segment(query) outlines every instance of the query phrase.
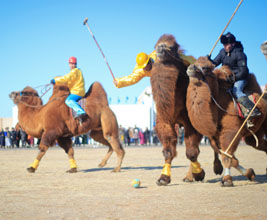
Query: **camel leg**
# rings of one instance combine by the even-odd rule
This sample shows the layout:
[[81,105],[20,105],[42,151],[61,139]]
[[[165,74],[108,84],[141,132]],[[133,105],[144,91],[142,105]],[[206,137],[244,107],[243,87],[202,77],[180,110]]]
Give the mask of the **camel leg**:
[[223,171],[223,167],[219,158],[219,153],[218,155],[219,149],[217,145],[216,140],[213,138],[210,139],[210,144],[212,147],[214,151],[214,155],[213,170],[216,175],[221,175]]
[[53,145],[54,144],[56,139],[57,139],[57,135],[56,131],[52,129],[48,129],[48,131],[44,131],[43,135],[42,133],[41,141],[39,147],[39,152],[36,158],[32,164],[31,164],[29,168],[27,168],[28,172],[33,173],[34,173],[38,166],[40,161],[45,154],[48,149],[48,147]]
[[98,166],[100,167],[104,167],[107,163],[108,160],[114,151],[116,152],[118,159],[117,165],[112,172],[119,172],[121,167],[122,162],[125,154],[125,152],[120,143],[118,137],[113,137],[113,135],[111,135],[110,137],[109,132],[105,132],[105,138],[102,130],[98,131],[93,131],[95,130],[91,131],[90,135],[94,140],[103,144],[109,147],[107,154],[104,157],[101,162]]
[[242,175],[246,177],[251,181],[254,181],[256,175],[253,169],[252,168],[246,169],[240,165],[238,159],[234,156],[233,155],[232,162],[232,166],[240,172],[241,174]]
[[37,156],[33,163],[31,164],[29,168],[27,168],[27,171],[31,173],[34,173],[37,169],[42,158],[45,154],[48,149],[48,147],[44,145],[40,144],[39,147],[39,151]]
[[[267,139],[266,141],[267,136],[267,132],[262,129],[260,129],[256,134],[256,135],[258,139],[258,146],[256,146],[256,142],[253,136],[249,136],[245,138],[246,145],[247,144],[251,146],[257,150],[259,150],[265,152],[267,155]],[[267,167],[266,169],[266,176],[267,174]],[[265,138],[263,137],[266,136]]]
[[230,171],[232,162],[232,158],[227,157],[226,155],[222,154],[222,161],[224,168],[224,172],[221,182],[221,186],[226,187],[231,187],[233,186],[232,177]]
[[200,152],[199,148],[199,144],[201,140],[202,136],[202,135],[197,132],[190,124],[185,123],[184,127],[185,129],[185,138],[186,152],[186,156],[191,162],[190,166],[185,178],[183,180],[186,182],[191,182],[195,179],[197,181],[201,181],[205,178],[205,173],[204,169],[202,169],[200,164],[197,159]]
[[77,167],[76,162],[74,158],[74,150],[72,146],[72,141],[70,137],[65,137],[63,138],[59,138],[57,139],[59,146],[63,148],[68,155],[68,157],[70,165],[70,169],[65,172],[72,173],[76,173],[77,171]]
[[156,182],[158,186],[170,184],[171,180],[171,164],[173,159],[176,155],[176,154],[177,135],[174,129],[169,123],[161,122],[156,124],[156,129],[159,139],[163,146],[163,151],[162,151],[165,161],[165,163],[162,170],[160,178]]

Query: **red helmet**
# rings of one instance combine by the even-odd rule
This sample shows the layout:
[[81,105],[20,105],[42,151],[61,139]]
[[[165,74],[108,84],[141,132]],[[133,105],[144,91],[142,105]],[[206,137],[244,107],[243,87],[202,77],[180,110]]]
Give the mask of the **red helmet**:
[[69,63],[77,64],[77,58],[75,57],[70,57],[69,59]]

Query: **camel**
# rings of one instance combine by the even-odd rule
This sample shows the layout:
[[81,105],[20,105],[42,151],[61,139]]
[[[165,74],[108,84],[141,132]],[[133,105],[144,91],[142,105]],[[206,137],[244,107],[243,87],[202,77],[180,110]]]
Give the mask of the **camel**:
[[[217,153],[221,150],[225,152],[232,140],[236,135],[244,120],[238,113],[238,110],[229,91],[232,84],[226,79],[230,77],[232,73],[229,67],[223,66],[220,68],[214,70],[215,66],[209,61],[207,57],[199,57],[196,62],[188,67],[187,73],[190,79],[187,91],[187,99],[186,104],[190,120],[194,128],[200,133],[206,136],[210,139],[211,145]],[[224,174],[221,183],[222,186],[233,186],[232,175],[231,177],[230,171],[231,165],[237,169],[250,180],[254,180],[255,176],[253,169],[244,169],[240,164],[234,154],[242,137],[244,138],[246,143],[256,149],[267,153],[267,142],[263,135],[267,135],[267,119],[266,115],[267,111],[267,100],[261,99],[257,106],[262,113],[260,116],[248,120],[247,128],[243,128],[233,143],[228,151],[229,157],[224,153],[221,154],[224,168]],[[256,102],[262,92],[255,78],[254,74],[250,74],[249,82],[246,89],[251,92]]]
[[99,167],[104,167],[114,150],[118,158],[117,166],[112,170],[119,173],[125,152],[120,143],[118,133],[118,125],[116,117],[108,105],[107,96],[105,91],[100,83],[96,82],[91,85],[91,86],[84,97],[86,103],[84,108],[89,117],[88,120],[81,124],[74,120],[72,116],[69,107],[65,104],[65,100],[69,93],[68,87],[64,85],[53,85],[53,93],[48,102],[44,106],[36,90],[28,86],[21,91],[14,91],[9,96],[18,107],[18,116],[19,124],[25,132],[37,138],[42,138],[39,147],[39,152],[36,158],[29,168],[27,168],[28,172],[33,173],[36,171],[40,161],[45,154],[49,147],[53,146],[57,142],[60,147],[64,149],[68,156],[70,164],[70,168],[67,172],[73,173],[77,172],[77,166],[74,157],[74,152],[71,137],[86,133],[90,131],[90,136],[96,141],[108,146],[109,150],[99,165]]
[[[175,125],[179,124],[184,126],[185,134],[186,156],[191,162],[190,168],[184,180],[190,182],[194,180],[199,181],[203,180],[205,176],[205,173],[197,160],[200,151],[199,146],[202,136],[201,134],[194,129],[189,119],[186,107],[186,94],[189,78],[186,73],[187,68],[189,64],[184,62],[179,55],[179,45],[176,41],[173,35],[164,34],[160,37],[155,46],[157,57],[153,65],[151,75],[151,83],[153,98],[155,103],[157,114],[155,127],[157,135],[163,146],[163,154],[165,162],[160,177],[156,183],[161,186],[169,184],[171,181],[171,165],[172,161],[176,155],[177,134],[175,131]],[[214,170],[216,174],[220,174],[223,169],[217,153],[215,153]]]

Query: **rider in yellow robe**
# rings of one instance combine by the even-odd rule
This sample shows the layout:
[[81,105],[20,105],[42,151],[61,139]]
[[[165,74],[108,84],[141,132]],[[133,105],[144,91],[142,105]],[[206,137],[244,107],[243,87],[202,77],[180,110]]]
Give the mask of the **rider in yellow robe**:
[[[115,87],[120,88],[128,86],[135,84],[140,81],[143,77],[150,77],[151,75],[152,66],[156,59],[156,51],[153,51],[150,55],[147,54],[143,52],[139,53],[136,58],[136,64],[134,68],[132,73],[130,75],[119,78],[116,78],[114,81]],[[195,58],[191,56],[185,56],[181,51],[179,54],[185,64],[189,65],[195,61]]]

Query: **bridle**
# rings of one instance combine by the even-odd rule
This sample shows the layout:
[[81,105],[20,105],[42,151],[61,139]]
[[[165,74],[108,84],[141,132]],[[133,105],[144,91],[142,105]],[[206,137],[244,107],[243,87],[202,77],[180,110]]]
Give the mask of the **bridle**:
[[52,87],[51,84],[46,84],[46,85],[34,87],[34,88],[38,88],[43,87],[41,90],[41,94],[43,94],[40,96],[36,93],[25,91],[20,91],[18,92],[20,96],[20,97],[17,104],[21,103],[28,107],[35,108],[39,108],[43,107],[52,102],[59,99],[69,95],[70,94],[67,94],[60,96],[54,98],[50,100],[44,105],[31,105],[21,100],[23,96],[24,97],[37,97],[41,99],[51,88]]

